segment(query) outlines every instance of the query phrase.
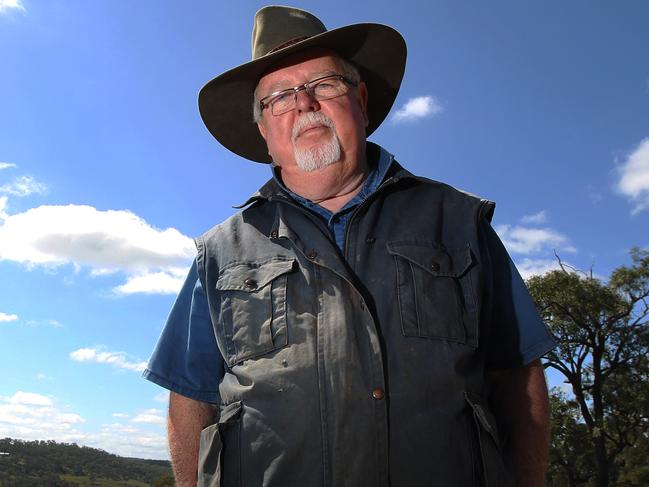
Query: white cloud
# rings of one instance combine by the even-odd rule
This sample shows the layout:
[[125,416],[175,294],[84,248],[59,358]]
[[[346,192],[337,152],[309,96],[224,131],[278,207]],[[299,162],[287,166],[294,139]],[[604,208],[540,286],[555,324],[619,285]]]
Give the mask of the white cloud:
[[598,190],[594,185],[588,184],[585,188],[586,193],[589,199],[593,205],[597,205],[598,204],[603,200],[603,196],[602,192]]
[[153,397],[154,402],[164,403],[168,403],[169,399],[169,393],[168,391],[164,391],[157,394]]
[[9,183],[0,186],[0,193],[9,195],[22,197],[37,193],[40,194],[47,192],[47,186],[44,184],[39,182],[30,176],[20,176],[15,178]]
[[93,274],[100,275],[118,272],[127,273],[127,282],[115,289],[119,294],[139,293],[175,293],[180,289],[187,266],[196,253],[193,240],[173,228],[161,230],[151,226],[146,221],[129,211],[119,210],[100,211],[90,206],[78,205],[56,206],[43,205],[18,214],[6,215],[0,229],[0,260],[8,260],[22,263],[29,267],[44,266],[51,269],[66,264],[71,264],[77,269],[88,267]]
[[[4,162],[0,162],[0,170],[8,169],[17,167],[16,164]],[[3,0],[0,0],[0,5],[2,1]]]
[[535,275],[542,275],[553,270],[560,270],[560,265],[556,259],[535,259],[525,258],[515,263],[518,270],[522,277],[526,280]]
[[161,459],[168,459],[167,440],[165,434],[158,432],[147,431],[131,425],[125,425],[121,423],[104,424],[99,433],[94,433],[86,438],[83,442],[85,445],[102,449],[106,451],[124,456],[131,457]]
[[0,13],[13,9],[18,10],[25,11],[25,9],[21,2],[21,0],[0,0]]
[[[166,436],[160,431],[151,431],[151,428],[160,429],[158,423],[142,423],[148,430],[135,426],[118,423],[101,425],[100,431],[80,431],[77,426],[86,422],[84,429],[88,429],[86,420],[80,415],[56,404],[54,400],[37,393],[20,391],[9,397],[0,397],[0,438],[9,437],[30,441],[37,440],[54,440],[60,442],[75,443],[100,449],[123,456],[160,459],[168,459]],[[154,411],[145,411],[144,413],[155,415]]]
[[410,99],[399,109],[393,114],[392,119],[393,123],[397,123],[417,120],[424,117],[435,115],[443,111],[443,107],[439,103],[437,99],[431,96],[418,96]]
[[3,323],[16,321],[20,318],[15,314],[9,314],[2,312],[0,312],[0,323]]
[[40,394],[20,391],[18,391],[8,399],[9,404],[20,405],[49,406],[53,404],[52,400],[48,397]]
[[8,215],[5,210],[7,205],[8,200],[8,196],[0,196],[0,220],[5,220],[8,216]]
[[134,417],[131,422],[135,423],[158,424],[162,425],[166,423],[166,418],[159,409],[148,409],[141,412]]
[[118,418],[128,418],[129,416],[128,414],[122,413],[113,413],[112,416]]
[[187,272],[185,268],[171,268],[167,271],[130,276],[125,284],[115,287],[114,291],[119,294],[132,294],[136,293],[155,294],[176,294],[182,286]]
[[641,211],[649,209],[649,137],[642,140],[638,146],[627,158],[623,165],[619,168],[620,178],[617,184],[617,190],[636,204],[631,213],[636,214]]
[[547,215],[546,210],[542,210],[537,213],[530,215],[526,215],[521,218],[521,223],[528,224],[539,224],[547,222]]
[[567,237],[550,228],[530,228],[521,226],[499,225],[495,229],[508,250],[513,253],[524,254],[531,254],[540,252],[549,249],[559,249],[565,252],[576,252],[575,248],[569,245]]
[[124,352],[111,352],[103,351],[100,346],[94,348],[81,348],[70,353],[69,356],[72,360],[79,362],[89,362],[109,364],[116,368],[141,372],[146,368],[146,362],[140,361],[131,361]]
[[48,319],[44,320],[29,320],[25,323],[26,325],[35,327],[40,326],[50,326],[56,328],[64,328],[64,325],[57,320],[51,319]]

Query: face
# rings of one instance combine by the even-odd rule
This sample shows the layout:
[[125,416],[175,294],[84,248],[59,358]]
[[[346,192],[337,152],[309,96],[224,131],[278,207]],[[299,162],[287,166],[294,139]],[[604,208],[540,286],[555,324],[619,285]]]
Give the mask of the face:
[[[274,162],[283,168],[291,167],[310,172],[334,163],[359,164],[360,157],[364,154],[365,140],[367,93],[365,85],[361,82],[357,88],[351,87],[347,94],[332,99],[317,101],[304,91],[299,92],[295,109],[278,116],[272,115],[270,108],[263,110],[258,126],[261,134],[266,141],[269,152]],[[283,60],[260,79],[256,91],[258,100],[278,90],[290,88],[329,74],[344,74],[338,58],[331,50],[315,49],[288,57]]]

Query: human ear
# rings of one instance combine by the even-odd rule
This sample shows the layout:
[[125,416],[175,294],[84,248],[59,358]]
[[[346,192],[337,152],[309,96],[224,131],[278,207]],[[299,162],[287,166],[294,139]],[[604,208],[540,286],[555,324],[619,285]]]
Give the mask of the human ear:
[[263,124],[263,122],[259,121],[261,122],[257,122],[257,126],[261,136],[266,140],[266,130]]

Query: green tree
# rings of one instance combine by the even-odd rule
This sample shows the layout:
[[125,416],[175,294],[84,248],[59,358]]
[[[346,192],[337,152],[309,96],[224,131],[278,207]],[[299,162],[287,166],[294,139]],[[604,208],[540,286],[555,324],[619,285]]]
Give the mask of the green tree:
[[173,475],[169,474],[166,474],[162,476],[158,478],[157,478],[153,484],[153,487],[174,487],[175,485],[174,479]]
[[631,252],[632,265],[615,268],[606,284],[591,274],[585,274],[561,263],[562,269],[530,278],[528,286],[543,318],[559,341],[558,347],[546,356],[546,365],[559,371],[571,387],[580,418],[587,430],[589,442],[592,447],[595,469],[592,476],[596,487],[606,487],[622,475],[627,457],[634,445],[647,435],[648,429],[646,380],[649,376],[647,364],[648,345],[649,289],[649,251],[634,248]]
[[550,457],[550,463],[548,471],[548,487],[584,487],[589,485],[594,469],[594,459],[592,449],[588,447],[590,439],[588,429],[581,419],[578,405],[575,400],[566,398],[565,394],[557,388],[553,388],[550,392],[550,398],[552,413],[552,427]]

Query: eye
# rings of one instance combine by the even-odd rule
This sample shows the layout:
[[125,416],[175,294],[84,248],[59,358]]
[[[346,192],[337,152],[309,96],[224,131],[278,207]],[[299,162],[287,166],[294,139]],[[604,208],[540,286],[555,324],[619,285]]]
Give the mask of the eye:
[[328,95],[336,93],[339,89],[339,82],[335,79],[327,79],[329,80],[324,80],[320,82],[313,87],[313,90],[316,95]]
[[281,93],[274,97],[270,102],[272,104],[281,106],[286,104],[291,103],[294,96],[294,92],[292,90],[288,90],[286,91]]

